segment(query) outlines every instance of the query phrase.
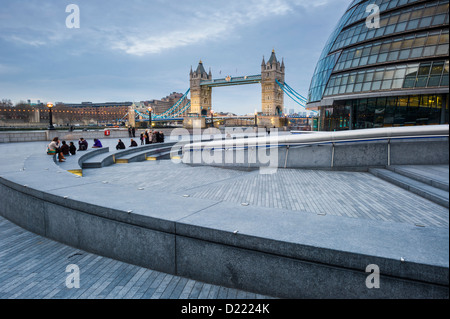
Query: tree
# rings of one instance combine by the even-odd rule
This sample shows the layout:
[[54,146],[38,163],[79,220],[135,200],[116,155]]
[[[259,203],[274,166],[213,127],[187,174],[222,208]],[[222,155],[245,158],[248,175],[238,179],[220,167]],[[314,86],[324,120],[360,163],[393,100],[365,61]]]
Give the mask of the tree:
[[12,107],[13,105],[12,101],[9,99],[2,99],[0,102],[0,107]]

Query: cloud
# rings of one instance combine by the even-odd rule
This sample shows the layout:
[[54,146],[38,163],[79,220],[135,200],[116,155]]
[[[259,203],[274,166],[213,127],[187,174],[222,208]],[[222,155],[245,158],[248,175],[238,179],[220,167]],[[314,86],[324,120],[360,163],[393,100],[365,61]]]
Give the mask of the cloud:
[[175,22],[165,22],[166,26],[174,25],[174,29],[163,32],[151,32],[144,29],[138,30],[133,30],[119,35],[112,33],[111,39],[112,47],[131,55],[141,56],[151,54],[160,53],[169,49],[173,49],[200,43],[204,41],[218,40],[236,32],[236,30],[244,26],[258,23],[272,17],[281,16],[293,12],[295,6],[301,5],[305,5],[306,1],[269,0],[255,0],[243,2],[241,1],[230,1],[212,7],[209,1],[207,6],[197,6],[193,12],[185,8],[179,17],[183,22],[182,26]]
[[46,42],[41,40],[33,39],[28,39],[22,38],[18,36],[14,35],[8,37],[4,37],[5,40],[17,43],[18,44],[23,44],[31,46],[36,47],[42,46],[46,44]]

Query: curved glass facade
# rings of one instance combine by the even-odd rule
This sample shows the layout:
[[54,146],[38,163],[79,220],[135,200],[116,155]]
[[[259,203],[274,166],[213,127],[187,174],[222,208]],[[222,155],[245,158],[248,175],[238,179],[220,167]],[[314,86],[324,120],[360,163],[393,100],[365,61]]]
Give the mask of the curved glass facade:
[[[418,0],[353,0],[328,40],[317,65],[310,85],[307,108],[319,110],[321,119],[320,129],[333,130],[399,125],[415,125],[448,123],[449,29],[449,0],[422,1]],[[372,28],[366,24],[369,14],[374,12],[367,7],[371,4],[376,4],[379,9],[379,24]],[[403,103],[405,98],[419,103]],[[381,113],[379,105],[386,103]],[[391,102],[395,96],[397,102]],[[431,99],[437,103],[428,103]],[[366,121],[373,118],[373,122]],[[415,114],[417,119],[413,120]]]

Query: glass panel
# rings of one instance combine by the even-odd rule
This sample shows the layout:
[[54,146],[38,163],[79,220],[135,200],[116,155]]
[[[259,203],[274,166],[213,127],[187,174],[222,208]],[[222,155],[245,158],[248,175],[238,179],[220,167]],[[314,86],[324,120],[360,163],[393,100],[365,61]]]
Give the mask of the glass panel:
[[420,48],[416,48],[412,49],[411,53],[410,58],[417,58],[422,56],[422,53],[423,49],[421,46]]
[[357,67],[359,65],[360,59],[356,59],[352,61],[351,67]]
[[435,76],[431,76],[428,82],[428,85],[426,86],[430,87],[435,86],[439,86],[440,80],[441,80],[441,76],[439,75],[433,75]]
[[362,92],[363,91],[370,91],[372,82],[367,82],[363,84]]
[[408,106],[413,107],[418,107],[419,105],[419,96],[411,96],[410,95],[409,100]]
[[444,62],[434,62],[431,69],[431,74],[434,75],[440,75],[442,72],[444,64]]
[[432,25],[437,25],[444,24],[445,22],[445,20],[446,14],[439,14],[441,15],[436,15],[433,20]]
[[390,48],[391,44],[392,43],[384,43],[386,44],[382,44],[380,49],[380,53],[388,52]]
[[370,53],[371,47],[367,47],[363,49],[362,52],[362,56],[364,57],[369,55]]
[[401,48],[402,41],[398,40],[397,40],[393,42],[391,46],[391,50],[390,48],[391,51],[398,50]]
[[442,4],[438,6],[437,5],[436,14],[443,13],[445,14],[447,11],[448,13],[449,7],[448,3],[444,4]]
[[379,71],[375,72],[374,81],[378,80],[382,80],[383,79],[384,71],[383,69],[383,71]]
[[385,62],[387,59],[387,53],[381,53],[383,54],[379,54],[378,61],[377,59],[378,63],[380,63]]
[[356,84],[355,84],[354,88],[354,92],[360,92],[362,88],[362,83],[358,83]]
[[378,90],[380,90],[381,84],[382,81],[374,81],[372,84],[371,90],[373,91]]
[[385,35],[394,33],[396,25],[389,25],[391,26],[387,26],[385,30],[385,34],[384,32]]
[[406,50],[401,50],[398,58],[401,59],[408,59],[410,54],[410,51],[412,50],[408,49],[404,49]]
[[[359,73],[356,78],[356,82],[359,83],[364,81],[364,73]],[[441,68],[442,70],[442,67]]]
[[428,16],[432,16],[434,13],[436,9],[436,8],[434,5],[433,7],[429,7],[424,10],[423,11],[423,17]]
[[348,80],[347,84],[348,83],[349,84],[353,84],[355,82],[356,76],[355,74],[350,74]]
[[443,45],[440,45],[438,46],[435,54],[438,55],[448,55],[449,49],[449,45],[447,44]]
[[[385,27],[381,27],[377,29],[376,28],[375,37],[378,37],[383,36],[385,29]],[[381,26],[381,23],[380,24]]]
[[398,24],[397,23],[395,30],[395,32],[400,32],[405,31],[407,24],[407,22],[402,22]]
[[414,77],[406,77],[403,84],[403,88],[413,88],[415,83],[416,78]]
[[374,45],[371,50],[371,55],[378,54],[380,50],[381,46],[382,45]]
[[410,19],[411,12],[407,12],[403,13],[400,15],[399,22],[405,21],[409,21]]
[[410,17],[411,21],[413,19],[420,18],[422,15],[422,11],[420,10],[416,10],[412,12]]
[[422,18],[419,26],[420,28],[425,27],[427,27],[431,25],[432,17],[425,17],[427,18]]
[[431,64],[432,63],[422,63],[419,68],[418,72],[418,76],[429,75]]
[[407,70],[407,76],[413,76],[415,77],[417,73],[419,65],[417,64],[413,64],[415,65],[408,65]]
[[401,107],[407,107],[408,103],[408,97],[402,96],[403,97],[399,97],[398,102],[398,106]]
[[367,57],[362,57],[360,61],[360,66],[366,65],[368,62],[368,58],[370,57],[365,56]]
[[416,29],[418,28],[419,20],[415,19],[417,20],[413,20],[409,21],[407,28],[407,30],[411,30]]
[[404,68],[402,69],[398,69],[395,71],[394,78],[399,79],[403,79],[406,73],[406,69]]
[[448,86],[449,84],[449,75],[447,74],[448,75],[443,75],[442,78],[440,86]]
[[365,80],[363,81],[368,82],[369,82],[373,80],[374,73],[372,70],[371,72],[367,72],[365,76]]
[[426,41],[426,45],[433,45],[438,44],[439,36],[440,35],[431,35],[433,36],[429,36]]
[[398,21],[400,16],[398,15],[394,15],[390,17],[388,23],[388,25],[397,24]]
[[395,52],[390,52],[387,59],[389,61],[393,61],[397,60],[399,55],[399,51],[393,51]]
[[424,48],[422,55],[425,56],[430,56],[434,55],[435,49],[436,51],[436,46],[428,46]]
[[403,79],[395,79],[394,81],[393,79],[392,89],[402,88],[403,84]]
[[416,85],[414,86],[419,87],[425,87],[427,83],[428,77],[429,76],[419,76],[417,79]]
[[392,84],[392,80],[384,80],[382,83],[381,89],[383,90],[390,89]]
[[411,48],[414,41],[414,38],[412,37],[408,37],[410,38],[404,38],[406,39],[402,41],[402,42],[401,48],[403,49],[407,48]]
[[373,64],[376,63],[378,56],[379,55],[371,55],[369,58],[368,62],[369,64]]
[[419,36],[414,40],[413,47],[419,47],[424,46],[427,38],[425,37],[427,36]]

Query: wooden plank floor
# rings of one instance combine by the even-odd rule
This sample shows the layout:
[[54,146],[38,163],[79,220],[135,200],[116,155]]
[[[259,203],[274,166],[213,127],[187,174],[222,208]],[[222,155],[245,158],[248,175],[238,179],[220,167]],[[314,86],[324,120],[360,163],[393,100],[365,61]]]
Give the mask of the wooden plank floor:
[[[271,297],[205,283],[144,268],[82,251],[45,238],[27,231],[0,216],[0,299],[266,299]],[[66,267],[73,264],[78,265],[80,272],[80,288],[67,288],[66,283],[67,276],[72,276],[73,272],[66,272]]]

